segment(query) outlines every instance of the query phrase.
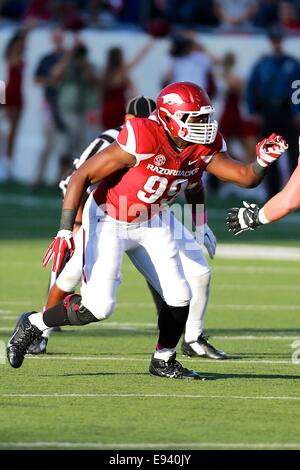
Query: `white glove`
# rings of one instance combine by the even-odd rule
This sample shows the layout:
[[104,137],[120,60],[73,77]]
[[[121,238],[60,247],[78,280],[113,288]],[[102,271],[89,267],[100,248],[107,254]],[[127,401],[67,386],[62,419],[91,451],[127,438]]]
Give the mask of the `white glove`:
[[217,242],[216,238],[213,232],[206,223],[204,226],[204,247],[205,245],[207,251],[210,258],[213,259],[215,255]]

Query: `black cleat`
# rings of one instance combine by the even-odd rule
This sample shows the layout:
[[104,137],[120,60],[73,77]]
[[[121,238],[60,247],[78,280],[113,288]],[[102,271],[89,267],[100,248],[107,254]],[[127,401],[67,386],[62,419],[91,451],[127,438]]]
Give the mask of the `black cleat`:
[[37,327],[31,324],[28,318],[31,314],[37,312],[31,312],[22,314],[14,331],[12,336],[9,341],[7,347],[7,357],[9,362],[12,367],[17,368],[21,367],[27,350],[33,341],[34,340],[41,337],[42,333]]
[[183,339],[181,347],[182,353],[184,356],[193,357],[201,357],[213,359],[218,360],[223,360],[228,359],[228,355],[225,352],[218,350],[208,342],[208,338],[201,334],[195,342],[188,343]]
[[205,378],[201,376],[197,372],[184,368],[176,359],[176,354],[175,352],[167,362],[163,360],[154,358],[154,354],[149,367],[149,371],[150,375],[162,377],[167,378],[181,379],[198,380],[205,380]]
[[47,344],[48,342],[48,338],[44,337],[40,337],[42,338],[36,338],[31,344],[28,348],[27,353],[30,354],[38,355],[39,354],[45,354],[46,352]]

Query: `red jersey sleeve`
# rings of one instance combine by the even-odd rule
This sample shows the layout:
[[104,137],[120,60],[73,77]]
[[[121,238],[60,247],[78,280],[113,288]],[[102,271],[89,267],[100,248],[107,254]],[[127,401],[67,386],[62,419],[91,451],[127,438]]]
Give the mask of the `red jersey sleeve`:
[[157,146],[156,132],[155,126],[158,125],[148,119],[140,118],[135,118],[126,121],[117,138],[117,142],[123,150],[135,156],[137,161],[136,166],[140,163],[141,160],[145,160],[152,157],[155,153]]
[[227,150],[227,146],[225,141],[221,133],[219,132],[218,131],[215,141],[211,144],[210,145],[205,147],[205,150],[201,152],[201,156],[202,160],[205,162],[206,166],[211,160],[215,154],[228,151]]

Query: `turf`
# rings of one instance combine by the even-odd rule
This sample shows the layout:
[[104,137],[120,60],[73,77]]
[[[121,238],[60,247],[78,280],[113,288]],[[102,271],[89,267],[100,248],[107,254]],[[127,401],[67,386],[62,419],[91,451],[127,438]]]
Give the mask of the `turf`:
[[[148,375],[149,362],[157,337],[155,311],[144,282],[125,257],[122,284],[118,293],[117,309],[109,320],[100,324],[77,328],[65,328],[62,333],[54,333],[49,343],[47,355],[38,357],[28,356],[20,370],[13,370],[7,363],[0,365],[0,449],[21,448],[176,449],[300,448],[300,397],[299,392],[300,364],[292,364],[293,342],[300,338],[299,325],[299,287],[300,268],[296,262],[276,261],[216,260],[212,263],[213,285],[211,300],[206,322],[206,330],[212,343],[228,352],[232,359],[222,362],[199,359],[180,358],[185,366],[195,369],[207,377],[205,381],[191,382],[154,378]],[[11,202],[9,207],[0,204],[4,222],[1,226],[0,259],[0,345],[2,350],[21,311],[39,308],[43,304],[49,273],[41,268],[41,256],[56,225],[57,211],[54,205],[19,207]],[[277,245],[285,239],[294,244],[297,230],[287,233],[286,225],[280,225],[273,239]],[[221,226],[217,228],[219,237],[225,239]],[[26,229],[20,229],[20,220]]]

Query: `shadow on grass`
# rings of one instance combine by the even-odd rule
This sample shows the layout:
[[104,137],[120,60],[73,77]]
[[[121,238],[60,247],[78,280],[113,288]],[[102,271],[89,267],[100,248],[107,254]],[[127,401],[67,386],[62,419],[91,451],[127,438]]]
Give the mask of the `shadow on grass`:
[[[253,379],[259,380],[263,379],[270,380],[300,380],[300,372],[299,375],[275,374],[267,374],[237,373],[218,373],[202,372],[198,370],[196,372],[203,378],[207,380],[215,380],[238,379]],[[86,377],[93,376],[91,377],[116,376],[146,376],[153,377],[147,372],[94,372],[96,373],[88,372],[82,372],[78,373],[73,373],[53,374],[53,377]],[[39,375],[39,377],[45,377],[49,378],[51,376],[49,374],[45,375]]]
[[258,379],[258,380],[262,379],[275,380],[273,379],[288,380],[300,380],[300,373],[299,371],[299,375],[295,375],[269,374],[262,374],[232,373],[227,374],[223,373],[206,373],[206,372],[201,374],[211,380],[226,379]]

